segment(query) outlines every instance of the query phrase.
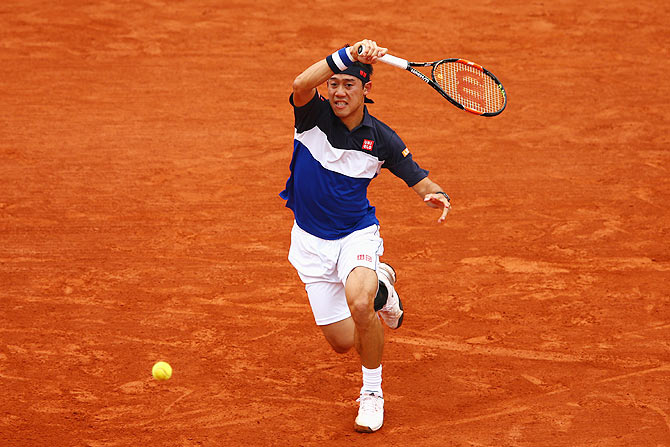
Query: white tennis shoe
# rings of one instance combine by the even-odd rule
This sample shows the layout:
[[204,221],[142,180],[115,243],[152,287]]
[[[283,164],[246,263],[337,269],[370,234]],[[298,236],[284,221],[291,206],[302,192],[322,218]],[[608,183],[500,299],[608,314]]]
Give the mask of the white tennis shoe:
[[378,312],[380,316],[389,328],[396,329],[402,325],[404,314],[402,303],[394,287],[396,280],[396,274],[394,269],[389,265],[384,263],[380,263],[377,272],[379,280],[383,282],[388,291],[387,302]]
[[371,433],[380,429],[383,424],[384,408],[384,399],[379,393],[373,392],[363,391],[357,400],[359,403],[359,410],[355,422],[355,430],[358,432]]

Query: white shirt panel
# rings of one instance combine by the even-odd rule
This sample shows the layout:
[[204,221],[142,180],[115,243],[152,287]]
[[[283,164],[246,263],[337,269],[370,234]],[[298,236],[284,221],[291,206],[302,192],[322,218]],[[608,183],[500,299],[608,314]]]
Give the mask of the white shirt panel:
[[302,143],[307,147],[314,158],[326,169],[353,178],[365,178],[372,179],[379,173],[384,162],[372,155],[365,154],[364,152],[353,150],[344,150],[333,147],[327,139],[326,134],[321,131],[317,125],[313,128],[301,133],[295,132],[294,138]]

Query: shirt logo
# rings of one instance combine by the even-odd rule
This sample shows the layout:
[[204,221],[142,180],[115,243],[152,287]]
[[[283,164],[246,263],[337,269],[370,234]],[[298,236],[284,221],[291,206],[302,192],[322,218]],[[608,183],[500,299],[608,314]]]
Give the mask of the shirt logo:
[[363,142],[362,149],[369,151],[371,151],[372,150],[374,145],[374,141],[372,140],[365,139]]
[[408,148],[405,148],[402,152],[403,157],[406,157],[410,152]]

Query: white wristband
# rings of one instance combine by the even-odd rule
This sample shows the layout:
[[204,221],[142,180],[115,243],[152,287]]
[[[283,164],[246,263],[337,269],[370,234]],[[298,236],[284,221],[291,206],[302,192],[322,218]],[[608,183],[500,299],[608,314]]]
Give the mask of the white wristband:
[[326,58],[326,60],[329,66],[334,73],[338,73],[345,70],[355,62],[349,52],[348,47],[344,47]]

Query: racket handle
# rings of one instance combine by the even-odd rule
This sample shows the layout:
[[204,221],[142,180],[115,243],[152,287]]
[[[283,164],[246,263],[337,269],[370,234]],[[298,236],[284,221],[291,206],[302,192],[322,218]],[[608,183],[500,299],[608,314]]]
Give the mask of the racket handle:
[[[409,62],[401,58],[388,54],[385,55],[378,59],[387,64],[406,70],[409,66]],[[362,44],[358,49],[358,54],[361,54],[365,48]]]
[[385,55],[378,59],[387,64],[403,69],[407,69],[409,65],[408,61],[398,57],[388,54]]

